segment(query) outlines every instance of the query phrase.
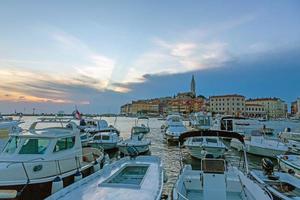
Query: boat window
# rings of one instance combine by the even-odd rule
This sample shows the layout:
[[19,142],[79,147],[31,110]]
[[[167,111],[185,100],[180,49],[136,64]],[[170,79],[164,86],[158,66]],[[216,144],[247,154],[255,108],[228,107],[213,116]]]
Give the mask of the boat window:
[[13,154],[19,146],[20,144],[20,138],[18,137],[10,137],[3,151],[5,153],[9,154]]
[[58,140],[55,146],[54,151],[54,152],[58,152],[64,150],[73,148],[73,147],[75,143],[75,136],[71,137],[70,137],[58,139]]
[[199,138],[195,137],[192,139],[192,142],[203,142],[203,138]]
[[93,139],[96,140],[101,140],[101,135],[96,135],[96,137],[95,135]]
[[44,154],[49,144],[49,140],[48,139],[44,139],[30,138],[31,139],[26,139],[19,152],[19,154]]
[[209,143],[217,143],[217,139],[211,138],[206,138],[206,142]]
[[109,140],[111,138],[107,135],[102,135],[102,140]]

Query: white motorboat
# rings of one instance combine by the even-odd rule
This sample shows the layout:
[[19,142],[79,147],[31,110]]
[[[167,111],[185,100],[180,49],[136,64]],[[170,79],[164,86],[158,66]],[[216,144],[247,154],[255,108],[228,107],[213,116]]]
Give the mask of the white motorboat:
[[[252,154],[262,156],[271,157],[276,158],[277,155],[281,155],[286,153],[289,149],[287,145],[278,140],[267,138],[262,135],[258,132],[253,132],[249,138],[245,140],[246,152]],[[238,150],[242,150],[242,145],[238,140],[234,139],[232,140],[231,141],[230,146]]]
[[216,130],[233,131],[243,135],[249,134],[254,130],[258,130],[262,128],[263,128],[263,126],[258,120],[245,118],[243,117],[225,116],[223,117],[219,116],[215,118],[212,125],[211,130]]
[[119,151],[125,155],[139,155],[149,151],[149,146],[151,145],[151,141],[149,139],[145,139],[142,134],[138,135],[131,135],[131,138],[120,142],[118,144]]
[[300,183],[299,179],[290,174],[281,172],[274,172],[274,166],[271,160],[267,159],[263,158],[265,159],[262,159],[262,170],[251,170],[250,174],[258,183],[258,184],[262,185],[272,194],[273,198],[273,199],[290,200],[299,200],[300,198]]
[[300,178],[300,156],[298,155],[278,155],[277,158],[280,169],[286,172],[294,175]]
[[[224,200],[228,199],[241,200],[272,200],[271,196],[258,185],[248,177],[248,165],[246,152],[244,151],[245,174],[240,170],[222,158],[205,158],[201,160],[201,170],[193,170],[190,165],[186,165],[182,170],[173,188],[171,199],[176,200]],[[193,131],[185,133],[179,137],[179,142],[182,143],[184,138],[197,136],[202,137],[212,136],[236,138],[237,139],[244,144],[243,137],[237,133],[224,131],[204,130],[200,131]]]
[[112,132],[99,132],[95,134],[92,138],[92,140],[88,142],[88,146],[89,145],[93,147],[97,147],[100,146],[105,150],[109,150],[117,148],[117,144],[123,140],[121,136],[120,138],[117,132],[113,132],[113,129]]
[[17,132],[21,132],[22,130],[23,129],[19,126],[24,122],[20,120],[22,119],[14,120],[9,117],[10,118],[5,117],[7,118],[2,117],[2,115],[0,115],[0,150],[1,152],[5,144],[6,143],[9,136],[9,134]]
[[222,157],[223,156],[225,151],[226,151],[226,147],[222,141],[217,137],[189,137],[184,144],[187,148],[191,156],[196,157],[194,158],[202,159],[206,157],[209,154],[214,158]]
[[80,124],[80,126],[79,126],[82,132],[86,132],[90,134],[91,135],[93,135],[100,132],[117,132],[119,136],[120,134],[119,130],[117,130],[114,126],[110,125],[107,124],[109,123],[105,120],[101,119],[88,118],[86,119],[81,119]]
[[134,158],[125,157],[111,164],[105,165],[102,170],[71,185],[50,196],[47,200],[54,200],[58,199],[65,200],[73,199],[80,200],[132,200],[136,199],[147,200],[159,200],[161,199],[163,184],[163,170],[162,163],[159,157],[155,156],[139,156]]
[[196,113],[192,113],[190,116],[190,123],[191,127],[198,129],[210,129],[212,124],[212,117],[211,113],[197,112]]
[[300,132],[292,132],[290,128],[285,128],[285,130],[284,131],[279,133],[278,136],[280,139],[285,140],[292,140],[299,141],[300,143]]
[[[131,130],[131,134],[142,134],[140,133],[146,134],[150,132],[149,123],[149,118],[147,117],[138,117],[138,118],[135,122],[135,126],[133,126]],[[145,121],[147,122],[142,122]]]
[[[65,121],[66,126],[62,126],[63,120],[57,121],[58,120],[41,119],[41,121],[37,121],[32,124],[28,131],[19,133],[12,133],[8,141],[0,155],[0,195],[2,198],[9,197],[14,198],[6,191],[10,191],[18,197],[15,198],[28,199],[42,199],[48,196],[59,188],[70,184],[78,177],[86,176],[92,173],[94,169],[100,169],[100,164],[103,160],[104,156],[103,152],[99,149],[88,147],[82,148],[80,137],[80,133],[77,125],[69,121]],[[48,128],[36,128],[38,124]],[[61,125],[53,127],[53,123]]]
[[182,118],[180,115],[176,115],[174,114],[168,116],[166,122],[166,130],[164,134],[164,136],[168,143],[169,142],[177,142],[180,135],[188,130],[187,129],[185,126],[184,126]]

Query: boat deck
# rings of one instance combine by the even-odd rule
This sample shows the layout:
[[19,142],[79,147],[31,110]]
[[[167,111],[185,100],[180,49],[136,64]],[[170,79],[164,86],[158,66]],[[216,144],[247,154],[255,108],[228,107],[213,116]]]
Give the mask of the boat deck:
[[[188,190],[187,193],[187,199],[190,200],[202,200],[204,199],[203,194],[204,193],[198,190]],[[226,195],[226,199],[235,200],[240,200],[242,199],[240,193],[231,192],[227,192]]]
[[[117,161],[116,163],[106,166],[98,172],[62,190],[49,197],[48,199],[72,199],[91,200],[98,199],[96,200],[107,199],[113,200],[117,199],[119,200],[126,199],[139,199],[148,200],[159,199],[160,197],[162,182],[161,166],[157,160],[139,161],[125,159],[126,162]],[[134,166],[141,166],[140,168]]]

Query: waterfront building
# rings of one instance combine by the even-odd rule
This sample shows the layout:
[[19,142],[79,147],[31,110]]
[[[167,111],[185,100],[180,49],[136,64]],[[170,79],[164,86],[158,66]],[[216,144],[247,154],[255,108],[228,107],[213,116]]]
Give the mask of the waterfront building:
[[284,101],[279,98],[273,97],[275,98],[262,98],[250,99],[246,101],[249,103],[263,105],[265,109],[266,113],[266,116],[269,118],[281,118],[286,117],[287,112],[286,109],[287,107]]
[[232,94],[228,95],[210,96],[209,101],[210,112],[214,113],[213,114],[232,115],[238,116],[240,115],[244,115],[245,109],[245,97],[242,95],[234,94]]
[[297,115],[300,119],[300,98],[298,98],[297,101]]
[[257,104],[247,101],[245,103],[245,116],[250,117],[258,118],[263,117],[267,116],[266,115],[266,111],[264,106],[260,104]]

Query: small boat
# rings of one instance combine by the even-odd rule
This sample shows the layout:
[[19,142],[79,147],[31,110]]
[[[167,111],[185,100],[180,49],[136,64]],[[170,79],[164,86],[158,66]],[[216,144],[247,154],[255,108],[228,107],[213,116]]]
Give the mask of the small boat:
[[151,141],[149,139],[145,139],[142,134],[138,135],[132,135],[130,139],[127,139],[118,143],[118,145],[119,151],[125,155],[134,155],[136,156],[144,153],[149,151],[149,146],[151,145]]
[[209,154],[214,158],[222,157],[224,154],[226,150],[226,147],[222,141],[217,137],[189,137],[184,144],[187,148],[189,152],[191,155],[192,156],[199,159],[203,159],[204,158]]
[[277,159],[280,169],[290,174],[292,174],[300,178],[300,156],[298,155],[280,155],[276,157],[278,158]]
[[213,121],[212,125],[211,130],[220,130],[237,132],[243,135],[250,134],[252,131],[257,130],[263,127],[259,121],[258,120],[241,117],[229,116],[217,116]]
[[104,132],[117,132],[118,135],[120,135],[119,129],[118,131],[113,125],[108,125],[108,123],[106,120],[100,119],[88,118],[86,119],[82,119],[80,120],[80,124],[79,129],[80,127],[81,132],[85,132],[91,134],[89,135],[93,135],[97,133]]
[[259,130],[263,135],[273,135],[274,131],[275,130],[271,128],[267,128],[264,124],[262,129],[261,127]]
[[13,118],[9,117],[4,118],[0,113],[0,152],[1,152],[3,148],[9,137],[9,134],[17,132],[21,132],[22,131],[22,127],[21,129],[20,124],[24,123],[25,122],[21,121],[21,118],[17,120],[11,119]]
[[[149,123],[149,118],[147,117],[138,117],[138,118],[135,122],[135,126],[132,127],[131,132],[133,134],[146,134],[150,132]],[[145,121],[146,119],[146,122],[143,123],[143,121]]]
[[285,130],[284,131],[279,133],[278,136],[280,139],[285,140],[291,140],[300,141],[300,132],[292,132],[290,128],[285,128]]
[[[245,140],[246,152],[252,154],[260,156],[263,156],[276,158],[277,155],[281,155],[286,153],[289,149],[287,145],[277,140],[264,137],[260,132],[254,131],[249,138]],[[234,139],[232,140],[231,141],[230,146],[240,151],[242,150],[242,145],[238,140]]]
[[251,170],[250,174],[258,184],[262,185],[272,194],[273,198],[273,199],[290,200],[295,200],[300,199],[300,183],[299,179],[290,174],[281,172],[274,172],[274,165],[270,159],[263,158],[262,161],[262,170]]
[[190,125],[192,128],[201,129],[210,129],[212,124],[212,117],[211,113],[197,112],[196,113],[192,113],[189,118],[190,124]]
[[[9,139],[0,155],[0,195],[2,198],[29,199],[43,199],[59,189],[72,183],[80,177],[88,176],[95,171],[100,169],[100,164],[103,162],[104,156],[103,150],[89,147],[82,148],[80,137],[80,132],[75,123],[70,122],[70,120],[65,121],[52,119],[41,119],[32,124],[27,132],[16,133],[12,133]],[[43,129],[35,127],[42,124]],[[53,126],[53,123],[58,124],[60,126]],[[13,193],[15,196],[11,197]]]
[[177,142],[180,135],[188,130],[187,129],[185,126],[184,126],[182,117],[180,115],[172,114],[174,115],[170,115],[167,117],[166,126],[166,130],[164,134],[164,138],[168,141],[166,142]]
[[130,199],[153,200],[160,200],[162,195],[163,181],[164,174],[161,159],[156,156],[140,156],[133,158],[125,157],[111,164],[105,165],[103,169],[61,190],[47,198],[47,200],[57,200],[55,199],[65,200],[73,199],[80,200],[126,200]]
[[96,133],[88,143],[89,146],[96,147],[101,146],[104,150],[108,150],[115,149],[117,148],[117,144],[123,140],[118,134],[117,132],[113,132],[113,129],[112,132],[100,132]]
[[[272,199],[271,195],[267,193],[256,183],[248,177],[249,172],[248,168],[247,157],[245,150],[244,153],[245,173],[244,173],[236,167],[231,165],[228,161],[223,158],[212,158],[208,157],[201,160],[201,170],[193,170],[190,165],[186,165],[181,171],[172,191],[171,199],[176,200],[192,200],[196,199],[207,200],[224,200],[228,199],[241,200],[270,200]],[[228,137],[238,139],[244,146],[244,141],[242,136],[235,132],[208,130],[202,130],[198,131],[193,131],[182,134],[179,139],[179,144],[181,144],[185,138],[192,137],[205,137],[209,136],[220,137]]]

